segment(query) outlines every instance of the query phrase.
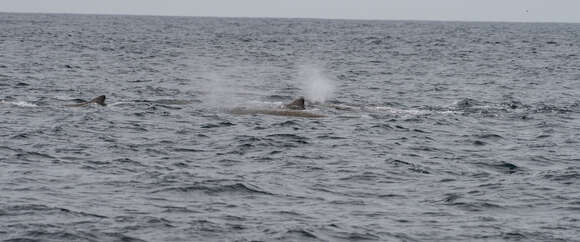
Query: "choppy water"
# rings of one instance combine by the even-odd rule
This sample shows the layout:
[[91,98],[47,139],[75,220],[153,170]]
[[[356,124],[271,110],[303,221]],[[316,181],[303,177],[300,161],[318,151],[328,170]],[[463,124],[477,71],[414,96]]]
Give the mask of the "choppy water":
[[[580,24],[473,23],[156,17],[0,14],[0,18],[0,238],[4,241],[471,241],[476,240],[577,241],[580,236],[580,100]],[[310,112],[324,114],[328,117],[315,119],[261,115],[236,115],[227,111],[232,107],[274,107],[300,96],[325,103],[308,107]],[[109,106],[68,107],[64,105],[106,94]],[[336,110],[329,105],[351,108]]]

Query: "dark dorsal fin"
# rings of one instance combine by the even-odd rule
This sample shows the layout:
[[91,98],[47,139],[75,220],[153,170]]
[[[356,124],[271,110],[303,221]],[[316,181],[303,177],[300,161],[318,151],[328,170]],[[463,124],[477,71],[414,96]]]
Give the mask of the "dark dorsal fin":
[[103,106],[107,105],[105,103],[106,96],[104,95],[100,95],[102,96],[99,96],[91,100],[89,103],[94,103],[98,104],[102,106]]
[[102,106],[106,106],[105,101],[106,98],[105,95],[101,95],[87,102],[85,102],[74,104],[66,105],[64,106],[73,107],[80,107],[87,106],[93,103],[98,104]]
[[303,97],[301,97],[284,106],[286,107],[286,108],[294,110],[305,110],[305,101]]

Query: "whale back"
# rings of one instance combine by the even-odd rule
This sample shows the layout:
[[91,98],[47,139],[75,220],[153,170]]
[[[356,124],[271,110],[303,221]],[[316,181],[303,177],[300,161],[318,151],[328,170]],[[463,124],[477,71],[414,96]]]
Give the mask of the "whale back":
[[278,116],[296,117],[309,118],[323,118],[328,116],[320,114],[315,113],[311,113],[306,111],[298,110],[273,109],[261,109],[241,108],[235,108],[231,110],[230,109],[230,113],[240,115],[247,115],[262,114]]
[[87,106],[93,103],[103,106],[107,106],[106,105],[105,101],[106,99],[105,95],[101,95],[87,102],[85,102],[74,104],[66,105],[64,106],[71,107],[80,107]]

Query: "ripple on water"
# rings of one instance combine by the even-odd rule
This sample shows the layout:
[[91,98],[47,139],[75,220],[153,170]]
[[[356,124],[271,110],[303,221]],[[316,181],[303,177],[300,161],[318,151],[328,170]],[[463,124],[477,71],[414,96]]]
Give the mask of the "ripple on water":
[[271,139],[273,141],[285,141],[290,143],[303,145],[304,144],[308,144],[310,139],[306,137],[300,135],[283,133],[284,134],[275,134],[267,135],[266,137]]
[[181,193],[183,194],[200,192],[204,194],[212,196],[226,195],[238,195],[242,196],[257,195],[275,195],[254,185],[246,183],[226,181],[205,181],[203,182],[198,182],[192,185],[170,187],[154,190],[153,193]]
[[416,164],[409,162],[404,161],[397,159],[389,159],[385,162],[392,164],[396,167],[404,167],[408,169],[410,171],[415,173],[424,174],[430,174],[432,173],[428,167],[426,167]]
[[4,215],[9,216],[29,215],[43,217],[42,213],[46,216],[56,216],[83,217],[102,218],[106,218],[106,216],[80,211],[74,211],[66,208],[56,207],[52,207],[44,205],[36,204],[26,204],[24,205],[13,205],[3,206]]
[[50,229],[49,231],[41,229],[35,229],[35,230],[22,233],[22,235],[16,236],[13,238],[4,241],[16,242],[27,241],[55,241],[53,242],[62,241],[76,241],[81,242],[88,241],[86,242],[99,241],[113,241],[136,242],[145,242],[147,241],[134,237],[130,236],[120,233],[107,233],[95,232],[81,231],[69,232],[69,230],[59,229]]
[[208,123],[201,126],[201,128],[208,129],[218,128],[234,126],[236,124],[226,121],[221,121],[223,122],[213,123]]
[[479,162],[473,163],[474,165],[490,170],[501,173],[508,174],[513,174],[523,172],[527,170],[523,167],[518,166],[512,163],[503,161],[488,161],[486,162]]
[[540,173],[542,178],[547,180],[556,182],[561,183],[567,185],[572,185],[576,183],[578,183],[578,181],[580,177],[580,169],[577,168],[579,167],[568,167],[567,169],[559,170],[545,171]]

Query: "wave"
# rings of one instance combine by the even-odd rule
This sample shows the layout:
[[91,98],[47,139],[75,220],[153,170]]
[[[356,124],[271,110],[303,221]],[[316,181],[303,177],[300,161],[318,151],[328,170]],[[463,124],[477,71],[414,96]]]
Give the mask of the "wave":
[[273,195],[275,194],[265,191],[264,191],[259,188],[252,185],[242,183],[222,184],[203,184],[207,182],[205,182],[192,185],[185,186],[181,186],[165,188],[153,191],[153,193],[175,192],[180,193],[202,192],[208,195],[214,195],[227,194],[231,195],[235,194],[242,195]]
[[22,107],[40,107],[36,104],[24,101],[0,101],[0,104],[5,104],[17,106]]

